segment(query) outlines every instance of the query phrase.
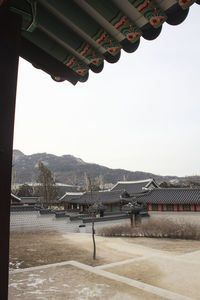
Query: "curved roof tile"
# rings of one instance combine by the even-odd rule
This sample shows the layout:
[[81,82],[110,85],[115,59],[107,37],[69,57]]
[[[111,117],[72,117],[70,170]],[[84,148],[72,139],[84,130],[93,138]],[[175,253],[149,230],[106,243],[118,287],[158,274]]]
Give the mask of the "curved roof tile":
[[122,191],[117,190],[119,191],[99,191],[87,192],[82,195],[82,196],[75,198],[74,198],[69,201],[71,203],[76,203],[89,205],[96,202],[99,202],[103,204],[115,203],[119,203],[121,199],[120,197],[122,192]]
[[[29,61],[34,65],[48,73],[57,81],[67,80],[75,84],[79,81],[82,82],[86,81],[89,75],[89,70],[97,73],[102,71],[104,64],[104,59],[108,62],[113,63],[117,62],[120,57],[121,49],[127,52],[133,52],[138,48],[141,37],[150,40],[157,38],[161,31],[164,22],[173,25],[177,25],[184,21],[187,16],[190,6],[196,1],[192,0],[130,0],[71,0],[67,1],[57,0],[23,0],[19,1],[15,0],[10,0],[10,10],[22,16],[22,33],[21,56]],[[195,3],[200,4],[199,0]],[[0,5],[4,4],[4,0]]]
[[154,189],[148,192],[143,195],[136,197],[137,201],[146,203],[155,204],[200,204],[200,189],[196,188],[197,189],[187,188],[163,188],[161,189]]
[[131,195],[144,192],[145,190],[145,192],[149,189],[155,188],[159,188],[159,187],[155,181],[155,180],[151,178],[149,179],[133,181],[125,181],[117,182],[111,189],[111,191],[116,191],[118,190],[125,191]]

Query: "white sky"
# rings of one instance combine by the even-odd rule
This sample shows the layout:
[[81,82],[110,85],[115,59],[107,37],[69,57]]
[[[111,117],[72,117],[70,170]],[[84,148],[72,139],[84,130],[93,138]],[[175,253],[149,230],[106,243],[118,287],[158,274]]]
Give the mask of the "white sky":
[[66,81],[62,83],[56,83],[45,73],[34,68],[27,62],[21,59],[19,70],[15,125],[14,149],[18,149],[27,154],[45,152],[59,155],[70,154],[81,158],[85,161],[101,164],[113,168],[121,168],[133,171],[145,171],[163,175],[200,175],[200,49],[200,6],[194,4],[191,8],[188,18],[182,24],[175,27],[165,24],[159,37],[153,41],[146,41],[142,38],[139,48],[135,53],[129,54],[123,51],[120,59],[117,63],[112,65],[106,62],[103,71],[99,74],[90,73],[90,77],[86,83],[77,83],[76,87]]

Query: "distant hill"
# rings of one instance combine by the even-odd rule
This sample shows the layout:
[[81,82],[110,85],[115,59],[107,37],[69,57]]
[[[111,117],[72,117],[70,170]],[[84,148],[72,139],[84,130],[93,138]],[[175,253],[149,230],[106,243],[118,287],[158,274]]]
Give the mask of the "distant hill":
[[159,183],[163,181],[169,182],[170,181],[178,181],[182,179],[176,176],[161,176],[150,173],[143,172],[137,171],[133,172],[121,169],[113,169],[102,166],[97,164],[89,163],[84,162],[82,159],[69,155],[58,156],[46,153],[38,153],[30,155],[26,155],[18,150],[13,150],[13,183],[18,183],[33,182],[37,180],[38,174],[38,166],[39,162],[43,162],[53,173],[57,182],[60,182],[68,184],[73,184],[84,185],[85,181],[85,174],[88,174],[92,180],[96,179],[100,176],[104,183],[116,183],[117,181],[121,181],[125,179],[126,181],[135,180],[140,180],[149,178],[153,178]]

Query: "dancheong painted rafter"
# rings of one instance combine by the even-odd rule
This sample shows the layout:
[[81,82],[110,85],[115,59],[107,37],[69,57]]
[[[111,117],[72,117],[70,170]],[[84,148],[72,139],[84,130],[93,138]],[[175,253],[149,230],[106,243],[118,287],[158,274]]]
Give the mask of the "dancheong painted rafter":
[[[200,5],[200,1],[186,0],[91,0],[10,0],[10,11],[22,16],[21,41],[21,46],[20,55],[24,58],[32,63],[35,67],[42,69],[51,75],[54,80],[59,81],[67,80],[75,84],[79,81],[83,82],[88,80],[89,70],[97,73],[102,71],[105,60],[110,63],[114,63],[118,61],[120,57],[121,50],[131,53],[138,48],[141,37],[151,41],[159,36],[164,22],[173,25],[177,25],[184,21],[188,14],[189,7],[195,3]],[[5,0],[0,0],[0,5],[4,5]]]
[[[1,267],[0,272],[0,299],[8,299],[9,236],[9,227],[12,157],[13,134],[14,124],[15,102],[19,56],[23,57],[34,66],[46,72],[56,81],[62,81],[66,80],[74,84],[86,81],[89,75],[89,70],[96,73],[101,72],[104,65],[104,60],[112,64],[119,60],[122,49],[127,52],[132,53],[138,48],[141,38],[152,40],[158,37],[165,22],[172,25],[177,25],[184,21],[188,14],[190,5],[200,4],[200,0],[69,0],[0,0],[0,88],[1,92],[0,103],[0,175],[1,179],[0,184],[1,199],[0,204]],[[196,203],[192,203],[191,210],[200,210]],[[177,209],[184,209],[178,203]]]

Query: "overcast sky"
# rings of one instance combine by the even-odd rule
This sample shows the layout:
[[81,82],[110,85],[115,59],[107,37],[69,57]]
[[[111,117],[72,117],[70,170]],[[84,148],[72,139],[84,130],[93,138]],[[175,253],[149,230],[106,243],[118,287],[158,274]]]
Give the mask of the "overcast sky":
[[70,154],[81,158],[85,161],[96,163],[113,168],[121,168],[133,171],[145,171],[163,175],[176,175],[180,176],[200,174],[200,6],[192,5],[189,15],[184,23],[176,27],[165,24],[159,37],[152,42],[142,39],[139,48],[135,53],[129,54],[123,51],[120,60],[114,65],[105,62],[103,71],[99,74],[90,73],[90,77],[86,83],[77,83],[76,87],[66,81],[62,83],[56,83],[45,73],[36,69],[20,58],[15,123],[14,149],[18,149],[27,154],[43,152],[59,155]]

